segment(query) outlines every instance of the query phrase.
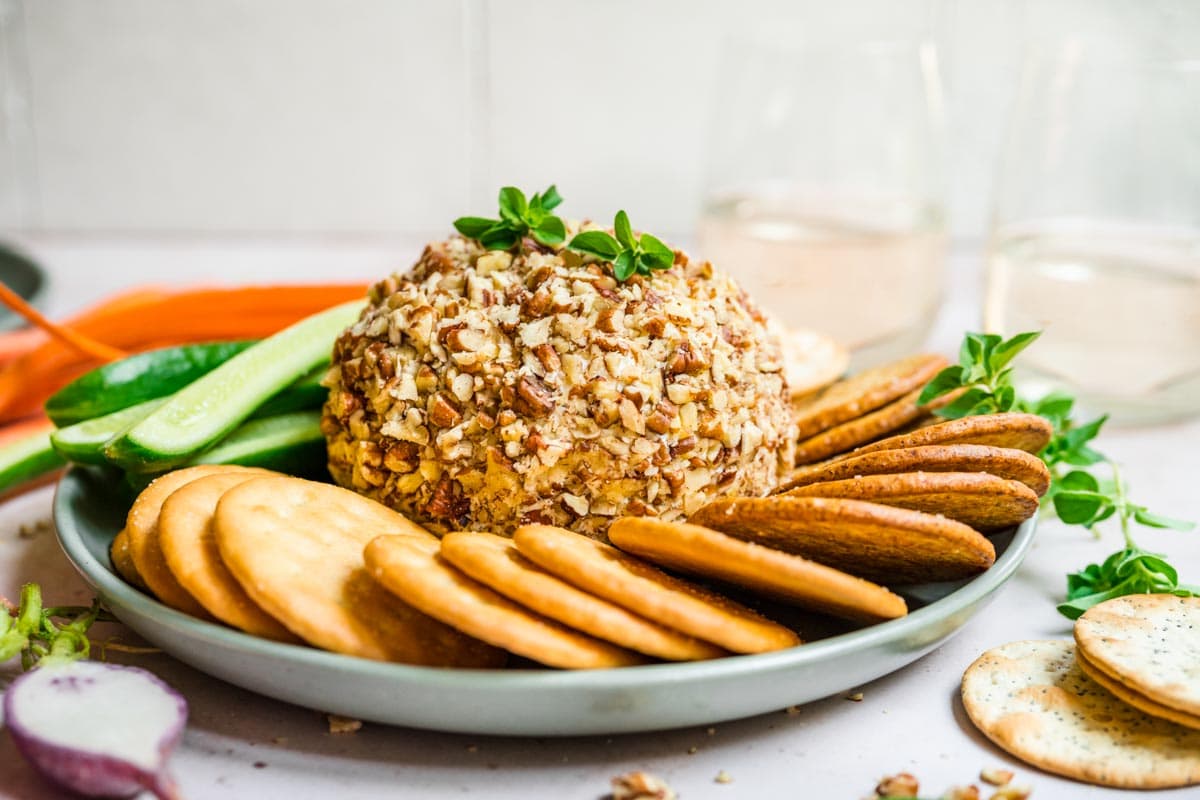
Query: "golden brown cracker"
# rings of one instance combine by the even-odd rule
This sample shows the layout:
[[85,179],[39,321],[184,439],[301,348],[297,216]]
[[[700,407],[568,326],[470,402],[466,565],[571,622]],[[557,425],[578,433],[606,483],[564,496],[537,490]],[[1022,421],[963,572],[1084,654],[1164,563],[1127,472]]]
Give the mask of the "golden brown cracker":
[[796,417],[797,435],[802,441],[828,429],[857,418],[919,390],[948,363],[943,357],[933,354],[918,354],[884,365],[869,369],[833,385],[810,403],[798,409]]
[[442,557],[436,544],[401,536],[382,536],[371,541],[363,553],[372,577],[396,596],[427,614],[471,636],[549,666],[567,669],[596,669],[635,665],[646,662],[642,656],[571,629],[510,600],[471,578]]
[[1163,705],[1129,688],[1091,663],[1077,645],[1075,656],[1077,664],[1086,675],[1118,699],[1151,716],[1170,721],[1185,727],[1200,730],[1200,717]]
[[1048,488],[1050,480],[1049,470],[1040,458],[1019,449],[966,444],[951,444],[875,451],[858,454],[797,468],[791,472],[775,492],[780,493],[802,486],[820,482],[843,480],[860,476],[917,472],[978,472],[1024,483],[1040,497]]
[[1077,665],[1074,643],[1067,641],[1026,641],[1010,643],[985,652],[965,671],[960,694],[969,719],[995,744],[1018,758],[1050,772],[1099,785],[1131,789],[1156,789],[1190,785],[1200,782],[1200,732],[1147,715],[1120,700],[1091,680]]
[[130,552],[128,532],[123,528],[114,538],[110,546],[110,559],[115,570],[126,582],[142,590],[149,590],[137,571]]
[[766,498],[725,498],[712,502],[690,518],[689,522],[725,532],[737,538],[789,552],[884,585],[953,580],[969,577],[989,568],[996,558],[993,545],[977,531],[956,521],[916,511],[857,500],[802,497],[779,495]]
[[198,478],[177,489],[163,503],[158,524],[160,546],[168,568],[183,588],[217,619],[242,631],[278,641],[297,643],[302,641],[252,601],[226,567],[217,548],[212,523],[218,501],[227,490],[262,475],[254,472],[227,472]]
[[874,440],[898,429],[927,413],[916,403],[921,390],[916,390],[876,410],[825,430],[809,438],[803,439],[797,443],[795,453],[795,464],[800,465],[816,462]]
[[167,565],[160,546],[158,524],[162,505],[171,493],[197,478],[215,474],[239,472],[263,472],[252,468],[226,465],[202,465],[172,471],[153,480],[136,498],[127,516],[126,529],[129,539],[129,549],[136,569],[151,591],[161,602],[180,611],[208,620],[214,619],[177,581]]
[[316,647],[370,659],[436,666],[490,667],[502,664],[504,654],[431,618],[393,596],[370,576],[363,561],[363,547],[378,535],[399,535],[437,547],[434,536],[383,505],[336,486],[288,477],[264,477],[228,489],[217,504],[212,528],[222,561],[253,601],[295,634]]
[[708,659],[728,655],[727,651],[639,616],[618,605],[583,591],[547,572],[519,553],[511,539],[488,533],[455,532],[446,535],[441,542],[441,556],[452,565],[487,587],[534,612],[593,637],[655,657],[678,661]]
[[514,541],[521,553],[542,567],[575,586],[623,606],[635,613],[735,652],[752,653],[781,649],[799,644],[800,640],[794,632],[719,594],[666,574],[643,561],[603,543],[561,528],[541,525],[525,525],[515,531]]
[[840,457],[846,458],[871,452],[933,445],[970,444],[1019,449],[1036,455],[1048,444],[1054,433],[1051,423],[1038,415],[1012,412],[1005,412],[944,421],[907,433],[889,437],[860,447]]
[[901,617],[907,613],[906,600],[880,586],[803,558],[734,538],[722,533],[696,525],[668,522],[650,518],[626,517],[615,521],[608,531],[609,539],[621,549],[669,569],[727,582],[782,601],[847,619],[869,623]]
[[1158,594],[1138,594],[1111,599],[1090,608],[1076,621],[1074,632],[1079,654],[1103,673],[1141,696],[1193,718],[1200,718],[1200,598]]
[[793,489],[779,496],[841,498],[866,501],[938,515],[966,524],[978,530],[996,530],[1015,526],[1037,513],[1039,506],[1038,496],[1023,483],[982,473],[936,472],[912,472],[906,473],[861,476],[840,480],[815,483]]

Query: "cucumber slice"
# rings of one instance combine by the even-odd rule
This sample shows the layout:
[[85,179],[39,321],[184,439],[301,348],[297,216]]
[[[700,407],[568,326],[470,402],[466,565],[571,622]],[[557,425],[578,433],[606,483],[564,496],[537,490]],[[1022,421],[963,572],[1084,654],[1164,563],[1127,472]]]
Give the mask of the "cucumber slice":
[[319,408],[324,404],[329,392],[321,383],[329,369],[329,362],[324,362],[316,369],[310,372],[268,400],[254,412],[253,418],[272,416],[295,411]]
[[0,448],[0,494],[21,484],[39,477],[56,469],[64,464],[64,460],[52,447],[50,441],[50,430],[45,431],[14,441]]
[[335,338],[357,319],[362,308],[362,300],[337,306],[301,321],[245,350],[173,395],[169,401],[107,446],[106,453],[109,459],[133,471],[160,471],[186,462],[235,428],[269,398],[328,359]]
[[327,460],[325,439],[320,427],[321,411],[300,411],[252,420],[245,423],[217,445],[188,462],[188,466],[196,464],[233,464],[262,467],[304,477],[312,477],[325,474]]
[[254,344],[256,340],[178,346],[136,354],[100,367],[72,381],[49,398],[45,405],[45,412],[56,425],[63,427],[111,413],[145,401],[170,395],[222,364]]
[[50,441],[57,452],[71,462],[91,464],[108,464],[104,449],[108,443],[128,430],[166,402],[167,398],[156,398],[98,417],[55,430],[50,436]]

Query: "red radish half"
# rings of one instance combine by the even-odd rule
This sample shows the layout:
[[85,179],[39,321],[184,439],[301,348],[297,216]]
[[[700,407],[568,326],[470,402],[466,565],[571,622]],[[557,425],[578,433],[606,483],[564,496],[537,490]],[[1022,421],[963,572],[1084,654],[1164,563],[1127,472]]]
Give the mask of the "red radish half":
[[183,697],[153,674],[139,668],[82,660],[61,664],[48,664],[18,677],[6,691],[3,701],[4,720],[20,752],[45,776],[68,789],[91,797],[129,797],[145,789],[162,800],[178,800],[178,792],[166,769],[167,759],[181,738],[187,718],[187,704]]

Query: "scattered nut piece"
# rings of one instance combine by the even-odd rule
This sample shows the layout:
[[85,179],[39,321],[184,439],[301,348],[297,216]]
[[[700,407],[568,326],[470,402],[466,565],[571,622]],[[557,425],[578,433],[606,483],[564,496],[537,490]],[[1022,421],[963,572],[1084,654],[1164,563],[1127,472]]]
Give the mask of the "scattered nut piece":
[[980,779],[986,783],[995,786],[1003,786],[1010,783],[1013,779],[1014,775],[1012,771],[1000,768],[984,768],[980,773]]
[[974,784],[963,786],[955,786],[948,790],[943,796],[943,800],[979,800],[979,790]]
[[800,706],[796,705],[791,705],[793,706],[789,706],[785,709],[785,713],[790,716],[794,716],[799,714],[801,710]]
[[643,771],[634,771],[614,777],[611,782],[612,788],[612,800],[674,800],[678,796],[664,781]]
[[989,800],[1026,800],[1032,793],[1032,788],[1024,785],[1017,785],[1007,784],[1002,786],[990,796]]
[[861,702],[864,698],[864,694],[861,692],[857,692],[846,696],[846,700],[854,702]]
[[877,785],[875,789],[876,796],[881,798],[916,797],[919,791],[919,783],[915,776],[906,772],[884,777]]
[[732,777],[726,770],[720,770],[714,778],[714,782],[720,784],[728,784],[734,781]]
[[687,752],[689,755],[693,755],[698,752],[698,747],[696,746],[693,746],[689,747]]
[[330,734],[343,734],[355,732],[362,728],[363,724],[361,720],[330,713],[327,716]]

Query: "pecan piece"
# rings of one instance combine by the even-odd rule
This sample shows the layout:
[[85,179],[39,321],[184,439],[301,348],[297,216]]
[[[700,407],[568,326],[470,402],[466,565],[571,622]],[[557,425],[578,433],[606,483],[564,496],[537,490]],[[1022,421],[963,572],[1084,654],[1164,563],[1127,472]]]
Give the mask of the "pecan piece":
[[442,391],[430,396],[427,408],[428,418],[433,425],[445,428],[454,427],[462,421],[462,415],[456,403]]
[[429,500],[425,505],[424,512],[430,517],[437,520],[460,524],[464,524],[469,517],[470,505],[469,500],[464,496],[461,484],[447,475],[443,474],[435,485]]
[[516,395],[512,402],[513,407],[520,413],[526,416],[535,418],[547,416],[555,407],[553,392],[541,381],[534,376],[523,375],[516,385]]
[[544,343],[534,347],[533,352],[543,367],[548,372],[557,372],[561,367],[561,361],[555,348],[550,343]]

